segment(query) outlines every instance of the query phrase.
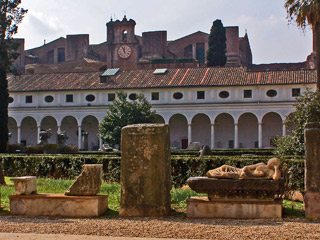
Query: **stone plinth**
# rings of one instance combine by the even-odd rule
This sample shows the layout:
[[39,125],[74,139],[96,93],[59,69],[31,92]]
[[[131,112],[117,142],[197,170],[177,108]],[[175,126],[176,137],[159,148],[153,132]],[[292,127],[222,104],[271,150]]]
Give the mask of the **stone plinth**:
[[15,190],[15,194],[18,195],[24,195],[33,194],[37,193],[37,180],[35,176],[22,176],[24,177],[19,177],[11,178],[10,180],[14,182]]
[[96,195],[100,192],[100,188],[102,183],[102,169],[103,165],[101,164],[84,164],[82,173],[76,178],[74,182],[65,193],[65,195],[74,196],[92,196]]
[[275,199],[277,195],[282,194],[284,190],[284,179],[276,180],[243,179],[239,180],[233,179],[219,179],[203,177],[194,177],[188,179],[187,182],[191,189],[199,193],[207,193],[208,197],[199,198],[193,197],[187,200],[187,216],[193,218],[242,218],[246,219],[257,218],[282,218],[282,199]]
[[96,217],[101,215],[105,213],[108,207],[108,195],[86,196],[66,196],[62,194],[35,194],[33,195],[13,195],[9,196],[10,200],[10,213],[13,214],[31,216],[48,216],[71,217]]
[[168,125],[160,124],[139,124],[125,127],[122,129],[121,146],[122,153],[121,164],[121,198],[119,215],[123,217],[149,216],[154,217],[169,215],[170,210],[171,168],[170,155],[170,148],[169,129]]
[[319,149],[320,141],[320,123],[312,123],[306,125],[305,132],[305,155],[306,159],[305,170],[305,194],[304,198],[305,206],[305,214],[307,218],[320,218],[320,157],[320,147]]
[[206,197],[193,197],[187,200],[187,217],[194,218],[232,218],[253,219],[260,218],[258,219],[271,218],[282,218],[282,200],[272,201],[236,201],[211,201]]

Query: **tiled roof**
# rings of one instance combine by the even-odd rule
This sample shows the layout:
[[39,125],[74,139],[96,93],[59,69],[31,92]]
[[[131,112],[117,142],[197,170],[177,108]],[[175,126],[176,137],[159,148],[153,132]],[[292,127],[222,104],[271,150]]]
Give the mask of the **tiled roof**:
[[154,70],[120,70],[119,74],[108,78],[105,83],[100,83],[100,77],[103,72],[73,73],[59,73],[41,74],[14,76],[9,76],[9,91],[36,91],[59,90],[79,90],[102,89],[117,89],[140,88],[155,88],[178,87],[205,87],[210,86],[214,87],[223,86],[238,86],[261,85],[298,84],[311,84],[316,82],[316,70],[310,70],[306,69],[302,70],[264,71],[249,72],[245,67],[224,67],[222,68],[192,68],[168,69],[166,74],[157,75],[153,74]]

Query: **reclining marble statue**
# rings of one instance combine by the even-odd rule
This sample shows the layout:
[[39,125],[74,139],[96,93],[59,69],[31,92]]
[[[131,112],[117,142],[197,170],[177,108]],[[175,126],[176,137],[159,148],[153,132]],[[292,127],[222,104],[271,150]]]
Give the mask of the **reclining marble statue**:
[[272,158],[268,161],[267,165],[264,163],[260,163],[253,165],[246,166],[242,169],[238,168],[232,166],[224,165],[218,168],[211,170],[210,169],[207,173],[207,177],[212,178],[235,179],[268,179],[279,180],[281,176],[281,174],[279,168],[280,164],[280,160],[277,158]]

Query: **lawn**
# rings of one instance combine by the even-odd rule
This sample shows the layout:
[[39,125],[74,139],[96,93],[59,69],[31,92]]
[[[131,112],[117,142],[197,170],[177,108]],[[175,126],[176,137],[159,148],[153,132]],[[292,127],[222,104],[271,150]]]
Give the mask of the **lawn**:
[[[192,196],[206,196],[204,195],[198,194],[187,187],[183,187],[181,188],[173,188],[171,191],[171,208],[173,209],[172,214],[173,215],[185,216],[186,212],[186,199]],[[118,216],[120,201],[120,196],[121,188],[119,183],[103,183],[101,189],[100,194],[105,194],[109,195],[108,202],[108,206],[109,208],[106,217],[116,217]],[[73,180],[67,180],[45,179],[41,178],[37,180],[38,184],[38,193],[64,193],[69,187],[72,184]],[[284,213],[284,217],[304,217],[304,207],[303,203],[284,200],[283,203]],[[6,177],[7,186],[1,186],[1,207],[0,214],[9,214],[9,195],[14,194],[14,187],[9,177]]]

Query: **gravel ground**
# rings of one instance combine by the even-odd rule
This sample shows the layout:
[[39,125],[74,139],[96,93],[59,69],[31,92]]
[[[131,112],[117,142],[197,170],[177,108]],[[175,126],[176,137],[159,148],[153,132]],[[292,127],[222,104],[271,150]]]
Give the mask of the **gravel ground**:
[[280,220],[237,220],[215,219],[190,219],[179,217],[157,218],[133,218],[127,219],[111,218],[78,219],[43,217],[33,218],[17,216],[0,215],[0,232],[29,233],[52,234],[64,234],[87,235],[122,237],[143,237],[166,238],[203,239],[295,239],[320,239],[320,221],[311,221],[304,219],[294,219],[288,218]]

